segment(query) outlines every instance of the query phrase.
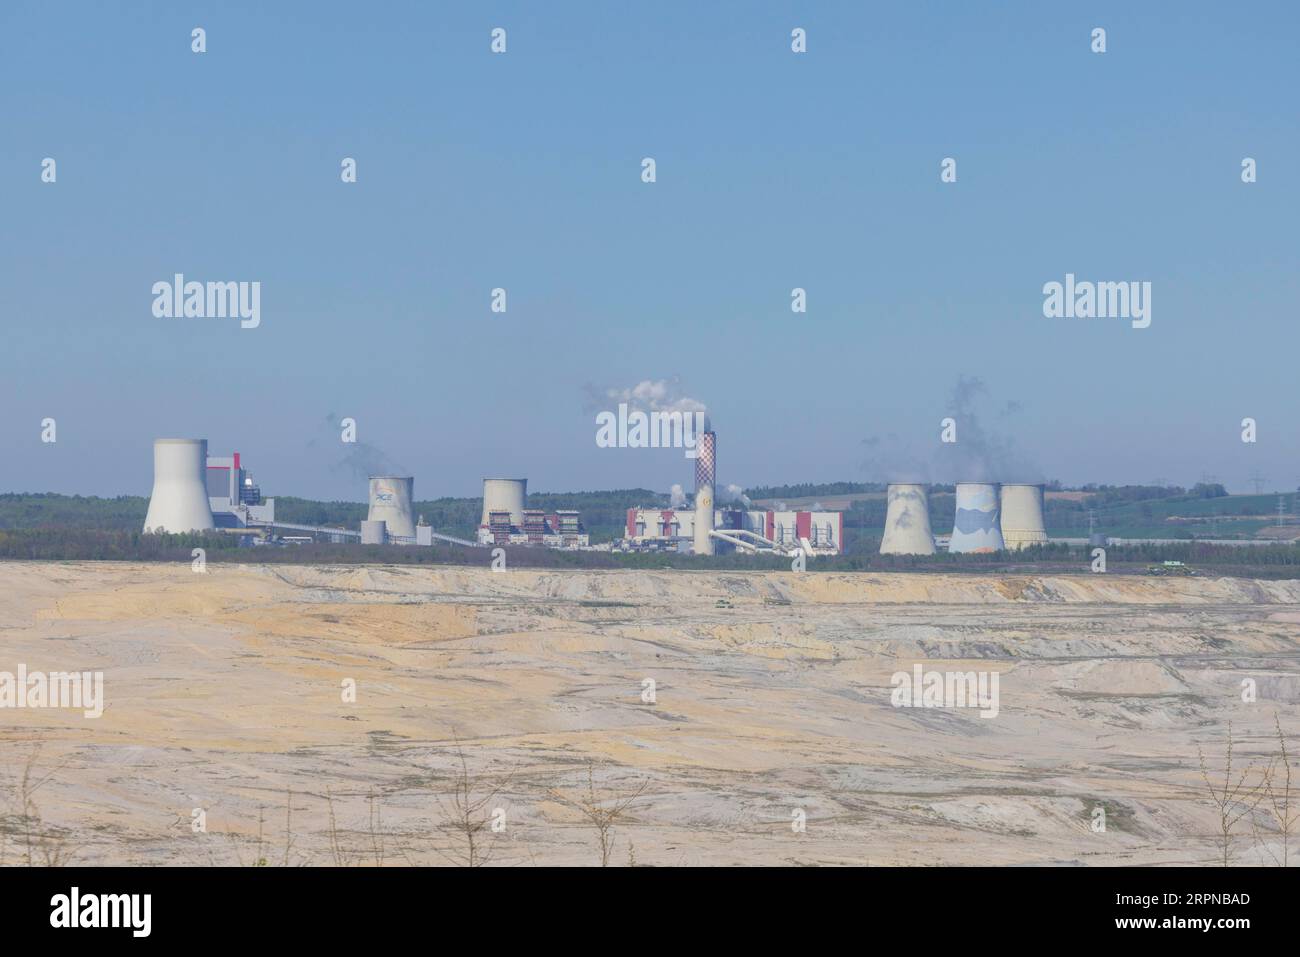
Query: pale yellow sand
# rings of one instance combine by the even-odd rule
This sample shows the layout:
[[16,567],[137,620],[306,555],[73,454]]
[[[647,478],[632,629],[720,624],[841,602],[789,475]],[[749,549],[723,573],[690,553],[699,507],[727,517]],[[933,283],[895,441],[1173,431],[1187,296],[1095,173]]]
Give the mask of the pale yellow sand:
[[[505,830],[481,834],[494,863],[596,863],[596,834],[562,798],[582,793],[592,761],[599,796],[613,800],[645,788],[617,826],[613,863],[660,864],[1191,863],[1215,857],[1213,811],[1198,770],[1197,744],[1218,768],[1232,720],[1239,765],[1267,760],[1276,710],[1300,759],[1300,583],[1078,575],[989,577],[885,574],[626,572],[211,565],[204,576],[183,565],[0,563],[0,671],[102,670],[108,706],[99,720],[66,710],[0,710],[0,800],[12,833],[18,780],[37,740],[40,774],[54,772],[34,796],[46,832],[78,863],[229,863],[284,860],[286,792],[293,791],[291,863],[333,864],[337,842],[347,858],[373,862],[378,837],[387,863],[451,863],[465,843],[446,828],[462,747],[479,795],[503,785],[483,811],[504,810]],[[920,661],[927,669],[999,672],[1000,715],[984,720],[973,710],[892,708],[889,676]],[[1246,821],[1236,850],[1241,863],[1268,862]],[[5,835],[4,862],[26,861],[25,838]],[[1260,701],[1242,702],[1242,679],[1255,679]],[[192,809],[205,808],[207,833],[191,832]],[[1106,833],[1089,829],[1096,806],[1107,811]],[[344,678],[357,682],[356,704],[340,700]],[[807,813],[806,832],[791,831],[794,810]],[[655,681],[656,703],[642,702],[644,679]],[[265,848],[254,849],[260,808]]]

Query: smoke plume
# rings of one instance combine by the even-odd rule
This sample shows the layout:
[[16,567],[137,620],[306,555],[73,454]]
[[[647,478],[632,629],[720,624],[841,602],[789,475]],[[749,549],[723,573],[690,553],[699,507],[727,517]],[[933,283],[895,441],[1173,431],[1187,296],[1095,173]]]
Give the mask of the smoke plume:
[[993,413],[988,412],[994,398],[981,378],[961,376],[953,388],[945,415],[956,420],[957,442],[939,444],[936,462],[951,482],[1042,482],[1042,471],[1021,452],[1006,424],[1023,408],[1018,401],[1008,400]]
[[375,475],[407,474],[400,466],[376,446],[359,440],[346,443],[341,441],[341,417],[331,412],[325,417],[318,435],[307,443],[309,448],[322,448],[328,451],[337,446],[341,451],[340,458],[329,466],[332,472],[344,472],[357,479],[366,480]]
[[[1039,482],[1044,480],[1042,470],[1019,449],[1013,436],[1014,418],[1024,407],[1013,399],[996,404],[988,388],[980,377],[959,376],[928,434],[905,439],[896,433],[872,436],[863,441],[864,455],[863,469],[868,480],[883,483]],[[956,442],[940,442],[940,419],[954,419]]]
[[747,509],[752,508],[752,501],[744,492],[743,488],[735,484],[729,484],[725,488],[718,491],[717,494],[718,499],[721,504],[738,504]]
[[863,440],[865,459],[862,467],[868,481],[883,483],[902,483],[925,484],[931,482],[933,470],[929,459],[915,452],[896,432],[881,436],[872,436]]
[[629,387],[600,389],[590,384],[586,385],[587,399],[585,404],[587,411],[613,410],[621,403],[626,403],[630,409],[646,412],[680,412],[690,414],[700,412],[705,414],[706,427],[710,429],[707,404],[685,394],[678,378],[654,380],[643,380]]

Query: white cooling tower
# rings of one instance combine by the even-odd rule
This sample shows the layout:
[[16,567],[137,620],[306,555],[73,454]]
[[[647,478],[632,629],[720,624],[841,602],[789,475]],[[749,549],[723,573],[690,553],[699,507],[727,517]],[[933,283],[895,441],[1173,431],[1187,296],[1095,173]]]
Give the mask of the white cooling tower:
[[884,533],[880,548],[880,554],[933,555],[935,550],[929,517],[927,494],[924,486],[917,484],[890,484],[887,493],[887,510]]
[[1044,486],[1035,484],[1003,484],[1001,488],[1001,529],[1006,548],[1010,550],[1017,550],[1033,545],[1046,543],[1048,539],[1045,529],[1043,509]]
[[413,477],[381,476],[371,476],[369,483],[369,509],[367,521],[382,521],[386,523],[386,531],[389,536],[415,538],[415,528],[412,502],[413,494]]
[[956,487],[954,528],[950,542],[949,551],[953,553],[988,553],[1002,550],[1004,546],[999,520],[999,502],[998,487],[994,484],[970,483],[958,483]]
[[483,484],[483,510],[480,524],[484,526],[489,525],[489,513],[493,511],[505,511],[510,513],[510,521],[513,526],[523,527],[523,511],[525,507],[527,479],[485,478]]
[[207,439],[157,439],[154,443],[154,482],[144,526],[146,532],[184,532],[214,529],[214,522],[206,488]]
[[705,484],[697,487],[695,499],[695,511],[693,525],[693,549],[695,555],[713,555],[715,541],[710,534],[714,527],[714,497],[712,485]]

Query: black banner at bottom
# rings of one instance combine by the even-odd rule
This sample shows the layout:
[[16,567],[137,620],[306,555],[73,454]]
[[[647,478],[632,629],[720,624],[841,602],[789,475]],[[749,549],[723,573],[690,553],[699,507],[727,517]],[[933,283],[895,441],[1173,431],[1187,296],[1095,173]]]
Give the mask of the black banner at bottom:
[[78,935],[81,944],[93,937],[123,943],[317,942],[335,946],[352,941],[373,943],[376,932],[403,933],[460,926],[507,941],[515,934],[533,940],[559,919],[650,934],[658,921],[696,923],[703,938],[744,939],[793,921],[804,930],[895,934],[908,927],[926,937],[962,927],[976,934],[1050,931],[1066,942],[1127,936],[1146,941],[1202,936],[1226,944],[1260,932],[1280,934],[1288,925],[1300,883],[1288,869],[1079,869],[971,868],[812,870],[804,869],[728,870],[724,875],[696,869],[603,875],[599,885],[587,885],[591,872],[574,869],[537,885],[529,867],[460,873],[452,869],[104,868],[26,869],[0,869],[0,908],[7,941]]

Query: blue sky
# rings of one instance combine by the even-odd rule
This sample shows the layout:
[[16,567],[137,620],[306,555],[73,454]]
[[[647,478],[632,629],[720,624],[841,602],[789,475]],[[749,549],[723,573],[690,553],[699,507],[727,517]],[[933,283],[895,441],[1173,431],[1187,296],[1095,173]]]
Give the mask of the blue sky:
[[[590,392],[664,379],[709,405],[719,436],[719,481],[746,484],[868,478],[863,440],[880,436],[922,458],[932,454],[957,381],[977,376],[986,386],[982,424],[1045,476],[1072,482],[1194,482],[1208,472],[1238,491],[1257,470],[1282,489],[1300,484],[1297,185],[1298,16],[1295,4],[790,3],[5,3],[0,9],[0,302],[5,328],[0,357],[0,490],[148,494],[153,437],[208,437],[215,455],[239,449],[267,493],[363,499],[366,491],[326,418],[355,417],[362,440],[416,479],[416,497],[476,494],[483,475],[525,475],[537,491],[690,484],[692,469],[677,451],[597,448]],[[1152,326],[1044,318],[1042,286],[1070,272],[1085,280],[1152,282]],[[189,279],[261,281],[262,324],[154,318],[150,287],[179,271]],[[958,182],[939,183],[939,162],[956,157]],[[490,289],[507,288],[508,312],[489,311]],[[342,157],[357,158],[358,183],[340,182]],[[1240,421],[1258,419],[1259,442],[1241,443]],[[507,29],[508,53],[492,55],[489,32]],[[808,313],[790,312],[794,286],[808,289]],[[808,53],[789,51],[794,26],[808,30]],[[40,182],[42,158],[57,159],[57,184]],[[192,27],[206,28],[208,52],[190,52]],[[1090,52],[1090,30],[1107,29],[1107,53]],[[57,419],[58,442],[40,442],[42,418]],[[1258,160],[1258,183],[1239,180],[1245,156]],[[658,182],[640,182],[644,156],[656,158]]]

